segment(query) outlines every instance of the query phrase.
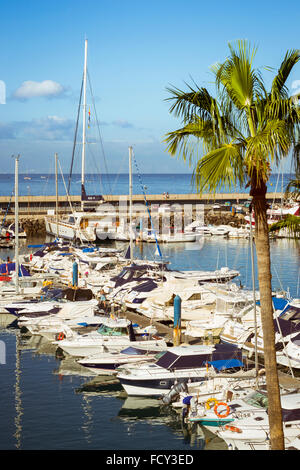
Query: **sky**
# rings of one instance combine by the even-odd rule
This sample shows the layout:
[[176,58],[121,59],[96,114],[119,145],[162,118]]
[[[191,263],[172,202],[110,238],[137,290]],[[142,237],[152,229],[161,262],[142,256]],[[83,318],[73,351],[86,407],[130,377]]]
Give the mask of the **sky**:
[[[35,173],[54,172],[54,154],[57,153],[62,170],[68,174],[70,168],[84,63],[84,40],[88,39],[88,76],[87,102],[92,116],[87,136],[90,143],[87,150],[86,172],[128,173],[128,147],[132,146],[141,173],[189,173],[194,169],[181,159],[169,156],[164,141],[166,133],[181,127],[179,119],[170,114],[167,88],[171,86],[183,89],[194,82],[213,91],[211,67],[214,63],[224,61],[228,54],[228,43],[240,39],[247,39],[258,48],[255,60],[256,67],[272,67],[277,70],[287,50],[299,48],[300,1],[280,2],[276,0],[244,2],[230,0],[209,2],[198,0],[84,0],[11,0],[7,2],[1,1],[0,123],[0,173],[14,173],[13,155],[20,154],[19,172]],[[300,86],[300,63],[290,76],[287,84],[291,92]],[[75,148],[74,171],[81,172],[80,142]],[[273,71],[264,70],[263,74],[266,84],[271,83]],[[81,120],[78,131],[78,142],[82,139]]]

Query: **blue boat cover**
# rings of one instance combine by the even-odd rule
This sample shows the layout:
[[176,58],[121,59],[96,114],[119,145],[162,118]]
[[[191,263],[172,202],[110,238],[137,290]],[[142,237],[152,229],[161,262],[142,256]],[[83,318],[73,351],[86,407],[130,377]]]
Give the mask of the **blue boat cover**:
[[[8,274],[12,271],[15,271],[15,263],[2,263],[0,266],[0,274]],[[24,276],[30,276],[29,272],[27,271],[23,265],[20,265],[19,268],[19,276],[23,277]]]
[[127,348],[121,351],[122,354],[131,355],[146,355],[148,351],[145,349],[146,350],[141,350],[130,346],[130,347]]
[[225,360],[221,360],[211,361],[207,361],[207,363],[212,365],[212,366],[218,370],[222,370],[235,367],[243,367],[243,363],[240,360],[236,359],[229,359]]
[[286,306],[288,304],[288,300],[286,299],[281,298],[277,298],[273,297],[272,299],[274,308],[276,310],[283,310]]
[[192,396],[187,396],[183,398],[183,404],[185,404],[189,405],[191,400]]
[[[286,306],[288,304],[288,300],[287,300],[283,298],[272,297],[272,299],[273,305],[275,310],[283,310]],[[260,301],[257,301],[256,304],[259,305],[260,305]]]

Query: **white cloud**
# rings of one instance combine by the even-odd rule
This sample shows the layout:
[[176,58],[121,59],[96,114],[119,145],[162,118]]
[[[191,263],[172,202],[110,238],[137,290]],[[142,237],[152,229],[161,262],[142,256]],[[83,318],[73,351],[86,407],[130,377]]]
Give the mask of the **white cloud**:
[[116,120],[112,122],[112,124],[118,127],[125,128],[131,128],[134,126],[129,122],[124,120],[118,119],[120,120]]
[[21,139],[25,141],[31,140],[36,141],[72,141],[74,137],[74,130],[75,124],[73,120],[68,119],[56,116],[47,116],[38,119],[34,119],[30,121],[17,121],[9,123],[0,123],[0,140],[11,139]]
[[18,89],[14,92],[13,96],[17,99],[24,100],[36,97],[53,97],[61,95],[64,91],[64,87],[58,83],[51,80],[45,80],[41,82],[29,81],[24,81]]

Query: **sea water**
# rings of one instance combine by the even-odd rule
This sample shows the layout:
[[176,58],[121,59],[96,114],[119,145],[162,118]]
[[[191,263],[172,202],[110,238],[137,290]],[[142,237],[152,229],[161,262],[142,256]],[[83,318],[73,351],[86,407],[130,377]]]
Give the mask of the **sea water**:
[[[5,363],[0,363],[0,394],[1,398],[0,417],[0,449],[43,450],[139,450],[167,450],[182,451],[219,450],[226,449],[225,443],[199,425],[187,427],[182,425],[180,415],[170,408],[161,406],[158,400],[149,398],[128,398],[119,384],[89,375],[82,375],[82,371],[73,359],[59,359],[49,344],[41,341],[40,337],[24,337],[17,328],[0,329],[0,340],[5,347]],[[211,237],[204,240],[203,244],[194,243],[165,245],[161,247],[163,259],[169,262],[172,269],[193,270],[199,269],[213,270],[226,266],[240,270],[240,275],[236,281],[247,288],[252,288],[251,266],[249,241],[241,239],[231,240],[215,237]],[[282,290],[289,290],[291,296],[299,298],[299,243],[294,240],[273,240],[271,244],[272,276],[273,289]],[[154,245],[135,246],[135,258],[156,259]],[[20,249],[25,251],[27,244],[43,242],[42,238],[22,241]],[[13,256],[13,252],[8,250],[0,254],[3,260],[7,255]]]
[[[196,188],[193,182],[192,174],[143,174],[133,173],[133,194],[162,194],[165,192],[171,194],[178,194],[197,193]],[[121,173],[119,174],[105,174],[101,175],[93,174],[87,174],[85,178],[85,185],[86,193],[93,195],[104,194],[124,195],[129,193],[129,174]],[[18,191],[20,196],[40,196],[55,195],[56,191],[55,174],[19,174],[18,183]],[[58,195],[65,196],[67,192],[71,195],[79,195],[81,192],[81,176],[78,174],[72,175],[69,187],[69,174],[62,175],[58,174]],[[288,174],[276,174],[272,174],[268,183],[268,192],[280,192],[284,191],[292,175]],[[15,178],[15,174],[0,174],[0,196],[10,196],[14,193]],[[249,192],[249,188],[245,188],[238,186],[230,191],[221,188],[217,191],[221,193],[234,192]]]

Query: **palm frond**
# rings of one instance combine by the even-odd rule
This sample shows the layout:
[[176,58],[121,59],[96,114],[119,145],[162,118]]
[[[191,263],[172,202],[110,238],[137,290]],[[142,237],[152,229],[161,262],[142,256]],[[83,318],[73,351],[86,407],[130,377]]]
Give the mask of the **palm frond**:
[[285,101],[288,97],[288,91],[286,86],[286,82],[293,68],[300,59],[300,50],[298,49],[287,51],[287,52],[273,81],[271,89],[270,96],[272,100],[284,99]]
[[204,156],[202,158],[197,164],[193,175],[193,179],[199,192],[207,190],[210,192],[215,193],[220,186],[230,189],[239,184],[244,184],[245,176],[243,161],[243,157],[244,147],[242,142],[225,144],[220,147],[213,150]]
[[300,200],[300,176],[296,179],[294,179],[290,180],[285,190],[285,195],[284,195],[286,199],[292,199],[296,201]]
[[189,91],[186,92],[175,87],[168,87],[167,90],[171,96],[164,101],[172,101],[173,103],[170,108],[170,113],[173,113],[176,117],[180,117],[185,122],[190,121],[196,115],[203,120],[210,119],[212,118],[212,110],[216,108],[215,100],[205,88],[199,88],[193,89],[190,85],[186,84]]
[[215,74],[216,80],[216,84],[221,94],[223,102],[231,100],[238,109],[242,110],[246,107],[252,106],[256,99],[266,96],[266,92],[259,72],[253,68],[253,62],[256,52],[256,48],[251,48],[247,41],[237,41],[236,49],[229,43],[230,55],[222,64],[215,65],[212,69]]
[[295,237],[299,236],[300,232],[300,217],[292,215],[287,215],[285,218],[271,225],[269,229],[270,232],[277,232],[282,229],[286,229],[290,234],[295,236]]
[[266,125],[265,128],[260,131],[254,136],[247,139],[247,151],[245,157],[246,162],[250,169],[253,164],[257,169],[260,160],[264,160],[264,156],[278,164],[281,156],[282,157],[287,155],[291,147],[290,135],[285,122],[280,120],[269,120]]

